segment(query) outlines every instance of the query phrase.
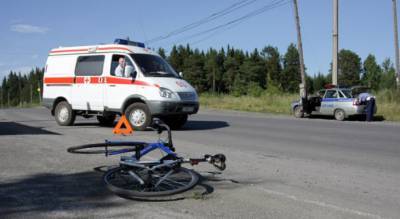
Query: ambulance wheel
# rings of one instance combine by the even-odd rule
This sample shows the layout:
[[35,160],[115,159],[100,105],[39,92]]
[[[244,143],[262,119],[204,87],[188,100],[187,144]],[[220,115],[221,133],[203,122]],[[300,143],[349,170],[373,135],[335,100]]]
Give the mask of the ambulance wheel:
[[187,121],[188,117],[188,115],[174,115],[172,116],[168,116],[164,118],[164,122],[172,129],[179,129],[183,126],[184,126]]
[[115,114],[110,114],[112,115],[102,116],[97,116],[97,119],[101,126],[113,126],[116,116]]
[[149,109],[146,104],[138,102],[139,103],[134,103],[128,106],[125,111],[125,115],[133,128],[136,130],[144,131],[150,124],[152,120],[151,114]]
[[304,117],[304,113],[302,109],[302,106],[296,106],[294,109],[294,116],[297,118],[302,118]]
[[345,112],[341,109],[336,109],[334,113],[334,115],[335,119],[339,121],[343,121],[345,118]]
[[75,112],[73,111],[71,105],[66,101],[62,101],[57,104],[55,110],[55,119],[58,124],[62,126],[69,126],[73,125],[75,120],[76,116]]

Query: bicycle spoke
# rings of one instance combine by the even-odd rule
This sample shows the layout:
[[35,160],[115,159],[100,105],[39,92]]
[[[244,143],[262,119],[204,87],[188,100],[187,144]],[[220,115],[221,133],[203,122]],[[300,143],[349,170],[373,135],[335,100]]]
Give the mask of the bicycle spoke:
[[159,181],[153,186],[156,187],[170,175],[174,172],[174,170],[170,170],[168,173],[161,177]]

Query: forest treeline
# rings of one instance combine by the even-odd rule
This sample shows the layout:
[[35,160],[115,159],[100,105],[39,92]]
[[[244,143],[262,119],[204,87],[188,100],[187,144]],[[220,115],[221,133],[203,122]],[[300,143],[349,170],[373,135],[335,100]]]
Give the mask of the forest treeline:
[[[298,92],[301,79],[300,77],[299,58],[298,50],[294,44],[290,44],[284,54],[281,54],[277,47],[269,46],[264,47],[261,51],[255,49],[251,52],[240,50],[229,46],[218,50],[210,49],[206,51],[190,48],[190,45],[182,46],[174,46],[167,57],[163,49],[159,49],[158,52],[161,56],[165,57],[176,70],[184,73],[184,77],[200,92],[208,92],[227,93],[239,96],[248,94],[252,95],[256,95],[264,90],[269,88],[278,89],[283,92]],[[338,83],[343,86],[365,85],[376,91],[383,89],[394,89],[396,86],[396,79],[395,70],[390,59],[386,59],[380,64],[377,63],[375,56],[371,54],[367,56],[365,60],[361,60],[360,56],[353,51],[344,49],[339,52],[339,68]],[[331,76],[330,71],[326,73],[319,72],[312,77],[306,69],[307,75],[307,82],[308,90],[311,92],[321,89],[326,84],[331,83]]]
[[[166,59],[179,72],[183,72],[184,78],[196,88],[199,93],[207,92],[211,93],[230,94],[236,96],[246,95],[257,96],[261,95],[265,90],[272,89],[287,93],[297,93],[301,79],[299,71],[299,55],[295,44],[290,44],[282,55],[277,47],[267,46],[260,50],[246,51],[229,46],[218,49],[199,50],[188,45],[173,46],[168,56],[163,48],[158,48],[158,53]],[[371,54],[367,56],[365,60],[361,60],[360,56],[351,50],[342,49],[339,53],[339,71],[338,80],[339,84],[344,86],[361,85],[369,86],[376,91],[384,89],[396,89],[396,78],[394,66],[390,59],[385,59],[382,64],[377,63],[375,56]],[[21,105],[39,102],[44,69],[40,68],[35,68],[28,72],[17,72],[11,71],[2,81],[0,89],[0,107]],[[306,70],[307,74],[307,82],[309,93],[320,89],[331,81],[331,73],[320,73],[312,74]]]

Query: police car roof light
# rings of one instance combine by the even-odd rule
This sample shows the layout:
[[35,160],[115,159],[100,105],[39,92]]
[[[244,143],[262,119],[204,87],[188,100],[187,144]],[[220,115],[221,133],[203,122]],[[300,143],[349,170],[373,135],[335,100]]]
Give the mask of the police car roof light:
[[136,46],[138,47],[145,48],[145,44],[141,42],[137,42],[124,39],[115,39],[114,42],[115,44],[126,45]]

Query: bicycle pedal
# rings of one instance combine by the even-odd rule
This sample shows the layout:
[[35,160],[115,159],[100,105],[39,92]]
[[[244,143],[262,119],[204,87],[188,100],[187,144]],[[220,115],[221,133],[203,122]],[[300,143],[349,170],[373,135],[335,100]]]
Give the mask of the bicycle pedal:
[[129,162],[137,162],[137,159],[135,157],[129,156],[121,156],[120,161]]

